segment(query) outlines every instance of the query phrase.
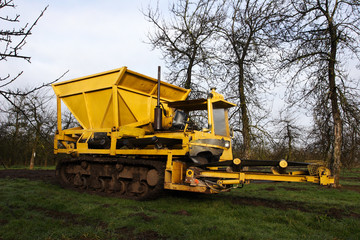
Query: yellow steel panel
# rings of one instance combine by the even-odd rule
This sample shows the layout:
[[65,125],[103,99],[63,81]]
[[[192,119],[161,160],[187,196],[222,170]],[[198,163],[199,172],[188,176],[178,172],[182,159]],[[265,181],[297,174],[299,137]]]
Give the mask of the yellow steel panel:
[[90,127],[87,110],[84,97],[83,94],[77,94],[79,95],[74,95],[64,98],[63,97],[63,101],[68,108],[81,125],[86,129]]
[[[113,123],[112,118],[113,120],[112,102],[112,93],[110,93],[110,97],[107,103],[104,105],[103,106],[105,109],[105,111],[103,115],[102,116],[98,116],[103,118],[100,125],[100,128],[109,128],[113,127]],[[109,90],[110,92],[112,91],[110,90]]]
[[[224,172],[216,172],[204,171],[199,175],[202,177],[212,177],[216,178],[229,179],[229,181],[233,181],[242,180],[241,174],[245,174],[245,180],[261,180],[278,181],[299,182],[319,182],[319,177],[310,176],[304,175],[278,175],[257,173],[247,172],[236,172],[232,173]],[[224,184],[230,184],[227,180],[223,180]],[[233,184],[237,184],[235,183],[230,183]]]
[[143,137],[145,134],[145,130],[140,128],[131,127],[125,126],[123,126],[119,128],[119,132],[117,134],[117,138],[120,138],[124,136],[129,137]]
[[[144,95],[138,94],[134,94],[131,92],[119,89],[118,91],[119,91],[121,97],[128,108],[130,109],[134,119],[136,119],[140,121],[151,118],[150,117],[152,112],[151,113],[150,109],[153,110],[155,106],[149,107],[149,103],[148,99],[151,97]],[[121,107],[119,108],[120,114],[121,115],[125,115],[125,113]]]
[[[114,84],[112,87],[112,104],[111,109],[113,113],[113,117],[112,121],[113,127],[117,128],[118,126],[119,128],[119,107],[117,87]],[[112,141],[113,142],[113,138]],[[113,145],[113,143],[111,144]]]
[[[157,79],[146,76],[130,70],[127,70],[127,74],[123,78],[118,85],[131,88],[155,96],[157,95]],[[172,101],[185,100],[190,92],[190,90],[186,89],[167,83],[161,81],[161,86],[160,97],[168,101]]]
[[57,130],[60,131],[62,130],[62,126],[61,113],[61,101],[59,97],[57,97]]
[[183,162],[173,161],[172,172],[172,183],[182,183],[183,181],[184,170],[184,166],[185,164]]
[[[178,100],[184,100],[187,98],[184,98],[184,93],[175,88],[171,87],[169,87],[165,84],[161,83],[160,91],[160,95],[162,99],[167,100],[173,100],[171,101]],[[156,86],[154,93],[153,93],[156,97],[157,95],[157,88]]]
[[69,95],[77,94],[83,92],[97,91],[97,90],[111,87],[116,81],[118,76],[119,69],[99,74],[71,80],[54,84],[53,85],[54,90],[56,94],[61,97]]
[[[119,126],[122,126],[136,122],[137,122],[137,120],[132,111],[134,111],[134,109],[129,107],[127,104],[127,103],[123,97],[118,93],[118,100],[119,118]],[[129,99],[129,102],[133,102],[132,99]]]
[[153,90],[156,85],[156,80],[151,79],[134,74],[132,72],[128,72],[127,74],[123,76],[119,83],[119,85],[125,87],[133,89],[133,90],[147,94],[150,94]]
[[91,127],[94,128],[106,128],[106,127],[110,128],[112,127],[111,123],[111,119],[109,119],[103,118],[105,117],[107,108],[105,107],[108,106],[111,99],[111,93],[112,95],[111,89],[105,89],[107,90],[97,91],[99,92],[86,93],[85,95],[88,109],[88,113],[90,117],[91,123]]

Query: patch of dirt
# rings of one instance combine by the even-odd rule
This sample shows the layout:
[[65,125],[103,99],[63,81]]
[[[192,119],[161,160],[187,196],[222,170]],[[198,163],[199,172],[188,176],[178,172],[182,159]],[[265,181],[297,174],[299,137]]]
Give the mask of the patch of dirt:
[[145,240],[158,239],[167,239],[165,238],[160,236],[157,232],[151,230],[147,230],[149,231],[142,232],[136,235],[134,239],[138,240],[142,239],[141,240],[147,239]]
[[81,215],[65,212],[61,212],[44,208],[40,207],[31,207],[30,210],[34,210],[42,213],[48,217],[50,217],[57,220],[62,220],[64,221],[66,225],[74,225],[87,226],[100,227],[101,229],[105,229],[108,227],[107,224],[101,221],[95,220],[97,221],[85,219]]
[[360,194],[360,185],[342,185],[340,189],[339,187],[339,190],[343,189],[359,192]]
[[118,239],[125,240],[155,240],[160,239],[160,240],[164,239],[168,239],[167,237],[163,237],[156,232],[151,230],[145,231],[137,234],[133,231],[135,230],[134,228],[126,227],[122,227],[115,230],[118,235]]
[[118,228],[115,230],[116,234],[121,235],[127,236],[128,235],[133,233],[134,229],[135,228],[125,227],[120,227],[122,228]]
[[45,216],[50,217],[54,219],[60,220],[64,220],[66,224],[71,225],[82,225],[82,222],[78,220],[76,220],[82,216],[80,215],[65,212],[61,212],[44,208],[40,207],[30,207],[29,210],[34,210],[43,213]]
[[298,210],[302,212],[315,213],[322,215],[326,215],[333,218],[340,219],[345,217],[349,217],[360,218],[360,214],[350,212],[349,214],[342,209],[334,208],[330,208],[325,210],[319,209],[314,209],[307,206],[304,203],[295,201],[278,201],[260,198],[252,197],[232,197],[231,200],[233,204],[243,205],[256,206],[260,206],[277,209],[284,210]]
[[83,240],[98,240],[98,238],[91,238],[86,236],[82,236],[78,239]]
[[19,178],[24,178],[32,180],[39,180],[53,184],[57,184],[57,182],[55,174],[55,170],[37,170],[17,169],[9,169],[5,170],[0,170],[0,178],[12,178],[10,179]]
[[351,180],[360,181],[360,177],[342,177],[339,179],[346,180]]
[[172,213],[176,215],[191,216],[191,214],[185,210],[182,210]]
[[[286,190],[289,191],[301,191],[304,189],[300,188],[293,187],[281,186],[277,186],[277,188],[281,188]],[[268,191],[274,191],[277,189],[274,187],[266,187],[268,188],[264,188],[263,190]]]
[[140,218],[146,222],[149,222],[157,218],[154,216],[149,216],[142,212],[139,213],[135,213],[128,215],[129,217],[136,216],[140,217]]
[[0,219],[0,227],[2,225],[6,225],[8,222],[8,220],[6,220]]
[[281,186],[278,188],[282,188],[288,191],[302,191],[305,189],[293,187]]

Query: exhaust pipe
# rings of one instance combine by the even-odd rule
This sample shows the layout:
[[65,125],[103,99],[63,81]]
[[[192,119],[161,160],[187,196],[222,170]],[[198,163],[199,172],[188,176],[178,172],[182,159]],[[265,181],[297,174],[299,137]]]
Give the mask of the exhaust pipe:
[[160,84],[161,68],[162,67],[158,66],[158,77],[157,94],[157,105],[154,110],[154,127],[155,131],[160,131],[162,128],[162,110],[160,104]]

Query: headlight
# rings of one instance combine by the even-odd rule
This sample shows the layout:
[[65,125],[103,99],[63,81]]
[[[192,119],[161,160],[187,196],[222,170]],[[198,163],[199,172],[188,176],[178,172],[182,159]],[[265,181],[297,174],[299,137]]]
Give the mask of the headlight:
[[226,148],[230,148],[230,142],[229,141],[225,141],[224,147],[225,146]]

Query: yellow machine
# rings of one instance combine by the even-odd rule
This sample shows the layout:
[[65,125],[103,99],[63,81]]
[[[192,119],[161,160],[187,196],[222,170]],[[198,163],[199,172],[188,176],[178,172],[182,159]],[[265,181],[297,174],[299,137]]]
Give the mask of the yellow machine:
[[[153,197],[163,189],[210,193],[218,193],[255,180],[298,182],[310,182],[327,185],[334,183],[330,170],[319,164],[288,162],[284,160],[274,161],[264,161],[233,158],[231,143],[232,134],[228,122],[228,109],[235,106],[212,89],[207,99],[186,100],[190,90],[185,89],[160,81],[160,72],[157,80],[122,67],[114,70],[54,84],[53,88],[57,97],[57,130],[54,142],[54,154],[63,153],[73,156],[59,161],[56,173],[63,186],[91,191],[99,191],[127,198],[142,199]],[[61,108],[64,103],[79,123],[79,127],[68,129],[62,129]],[[188,116],[201,112],[206,112],[206,126],[197,126]],[[271,166],[271,172],[242,171],[244,166]],[[306,167],[301,171],[287,172],[288,167]]]

